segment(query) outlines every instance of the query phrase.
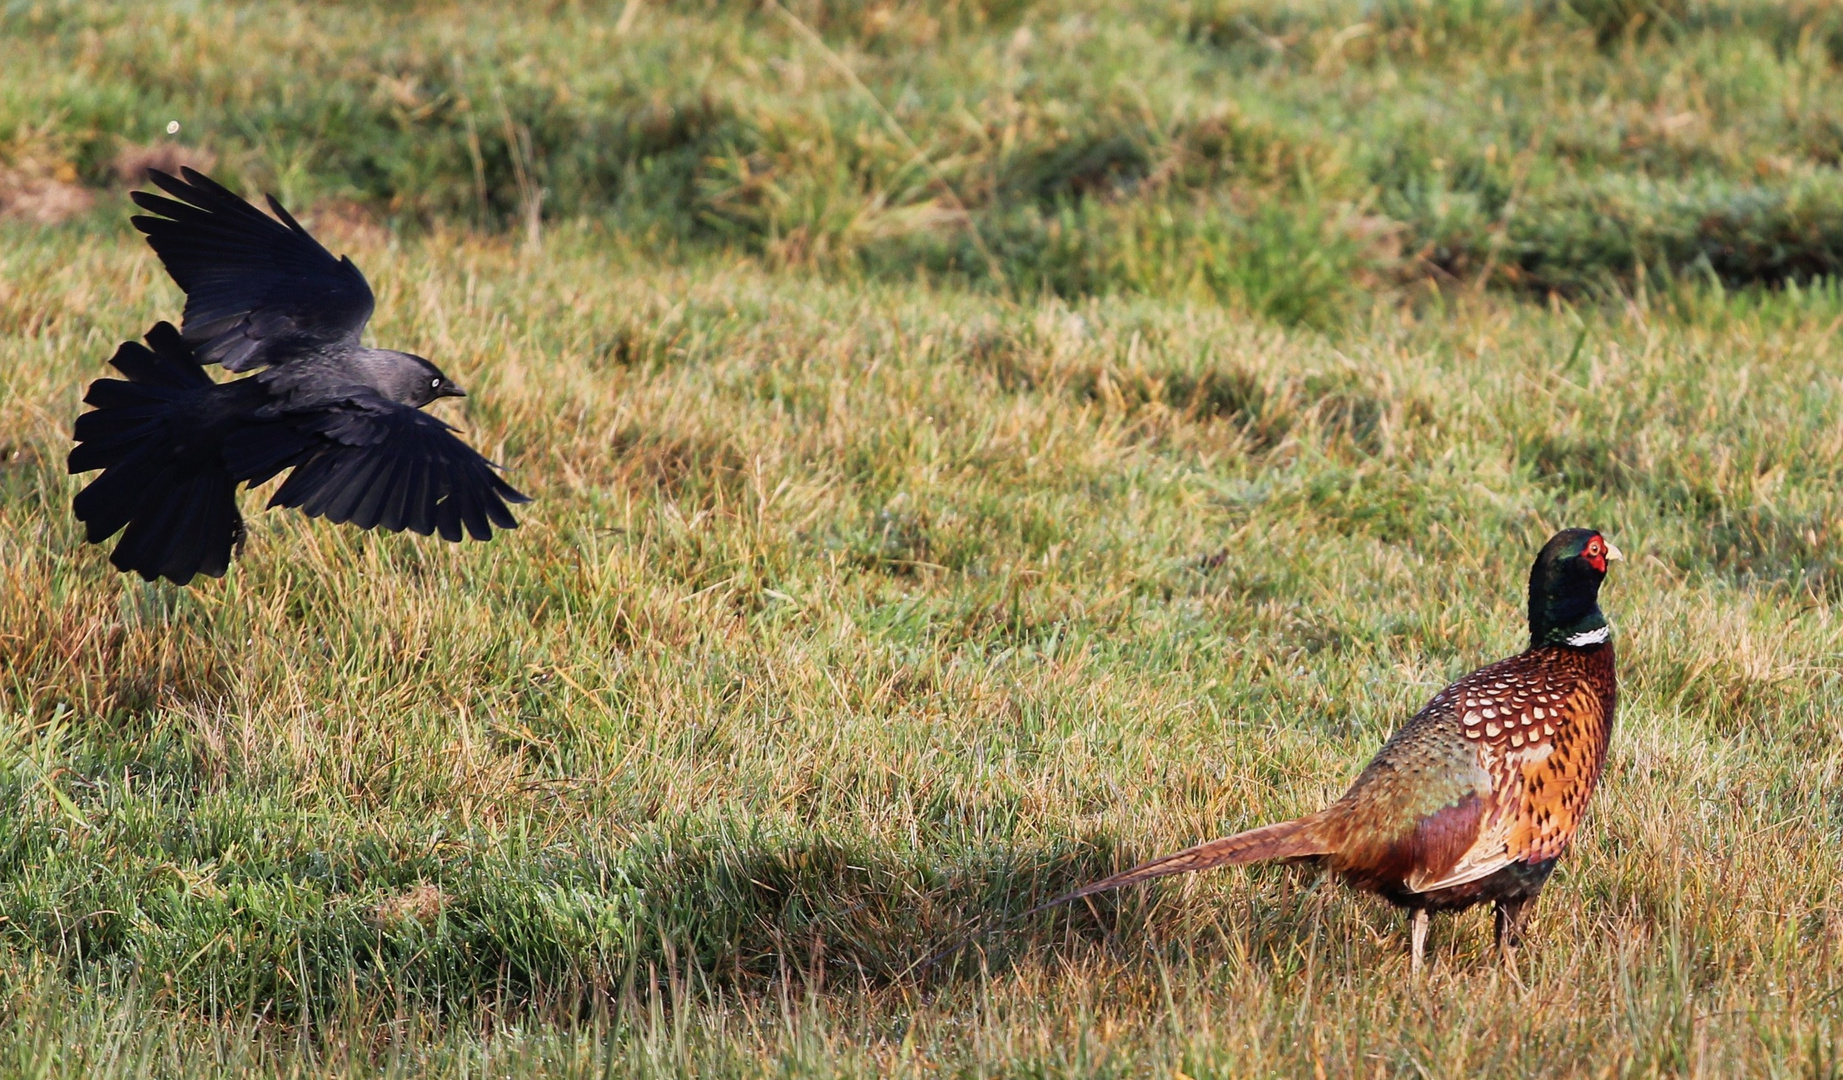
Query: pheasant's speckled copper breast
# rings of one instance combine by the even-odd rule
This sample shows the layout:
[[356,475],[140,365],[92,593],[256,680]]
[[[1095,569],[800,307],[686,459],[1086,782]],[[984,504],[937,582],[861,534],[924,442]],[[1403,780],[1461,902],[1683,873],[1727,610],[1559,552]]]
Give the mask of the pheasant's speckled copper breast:
[[1613,646],[1607,642],[1583,647],[1539,647],[1475,671],[1441,691],[1389,741],[1340,802],[1326,810],[1324,825],[1336,841],[1332,867],[1357,881],[1390,894],[1426,894],[1468,885],[1510,866],[1550,862],[1567,849],[1605,762],[1617,700]]
[[1584,649],[1557,647],[1533,650],[1477,673],[1457,686],[1455,711],[1464,738],[1478,747],[1481,762],[1490,774],[1507,814],[1503,853],[1510,861],[1535,862],[1560,856],[1572,838],[1604,766],[1616,704],[1613,646],[1608,642]]

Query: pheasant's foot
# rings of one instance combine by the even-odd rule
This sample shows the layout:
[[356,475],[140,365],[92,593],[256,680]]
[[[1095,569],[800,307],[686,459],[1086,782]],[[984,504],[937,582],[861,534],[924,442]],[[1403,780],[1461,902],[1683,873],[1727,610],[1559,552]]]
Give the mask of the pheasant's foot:
[[1429,913],[1423,908],[1414,908],[1411,914],[1411,975],[1418,977],[1423,971],[1425,947],[1429,924]]

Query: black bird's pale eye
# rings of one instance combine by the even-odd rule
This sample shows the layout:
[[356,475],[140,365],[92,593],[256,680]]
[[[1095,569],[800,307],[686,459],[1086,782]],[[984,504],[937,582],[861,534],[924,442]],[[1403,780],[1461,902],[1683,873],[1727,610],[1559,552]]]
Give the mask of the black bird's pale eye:
[[431,389],[440,389],[442,383],[442,379],[438,377],[431,379]]

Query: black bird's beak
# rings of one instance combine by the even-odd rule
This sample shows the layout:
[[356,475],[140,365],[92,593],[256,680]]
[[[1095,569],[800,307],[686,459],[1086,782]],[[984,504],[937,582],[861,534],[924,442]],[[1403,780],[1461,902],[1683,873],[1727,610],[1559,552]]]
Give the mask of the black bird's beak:
[[466,397],[467,395],[465,391],[457,385],[451,382],[445,381],[438,394],[437,397]]

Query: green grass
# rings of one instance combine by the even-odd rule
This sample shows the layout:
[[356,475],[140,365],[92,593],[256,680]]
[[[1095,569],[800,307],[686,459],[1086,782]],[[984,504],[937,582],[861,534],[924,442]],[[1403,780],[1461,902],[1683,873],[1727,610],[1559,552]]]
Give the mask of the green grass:
[[1576,297],[1628,290],[1641,273],[1706,275],[1730,285],[1823,277],[1843,266],[1843,84],[1843,7],[1830,0],[1526,0],[1346,0],[1096,4],[1072,0],[789,0],[792,6],[714,3],[296,5],[285,2],[170,4],[144,10],[77,0],[18,1],[0,11],[0,171],[111,183],[121,162],[180,122],[178,141],[213,152],[222,173],[298,201],[335,197],[417,229],[443,220],[495,229],[597,217],[662,249],[744,250],[776,268],[816,269],[839,278],[950,279],[1011,296],[1128,294],[1226,303],[1289,323],[1329,328],[1408,281],[1463,282]]
[[[550,23],[488,9],[171,5],[135,22],[90,4],[12,5],[0,17],[0,108],[8,165],[107,184],[112,155],[181,114],[232,177],[281,190],[379,291],[373,340],[432,356],[472,394],[445,411],[536,500],[518,531],[481,546],[362,534],[247,504],[252,538],[229,578],[181,590],[120,577],[69,516],[68,426],[113,346],[180,305],[110,189],[94,214],[54,228],[0,222],[0,1075],[1312,1075],[1835,1075],[1840,1052],[1843,716],[1843,385],[1835,365],[1843,292],[1821,276],[1832,229],[1819,132],[1840,94],[1828,5],[1563,4],[1198,5],[1123,13],[1071,5],[795,5],[928,153],[922,166],[827,56],[771,10],[694,5],[553,7]],[[1441,683],[1522,646],[1522,577],[1550,529],[1598,525],[1631,556],[1606,588],[1625,675],[1612,761],[1582,836],[1542,899],[1520,989],[1498,969],[1484,912],[1436,922],[1428,982],[1410,987],[1402,919],[1382,904],[1277,867],[1165,882],[1025,921],[950,965],[917,967],[969,927],[1155,853],[1322,805]],[[548,193],[537,246],[521,228],[506,125]],[[1789,236],[1772,258],[1721,262],[1757,229]]]

